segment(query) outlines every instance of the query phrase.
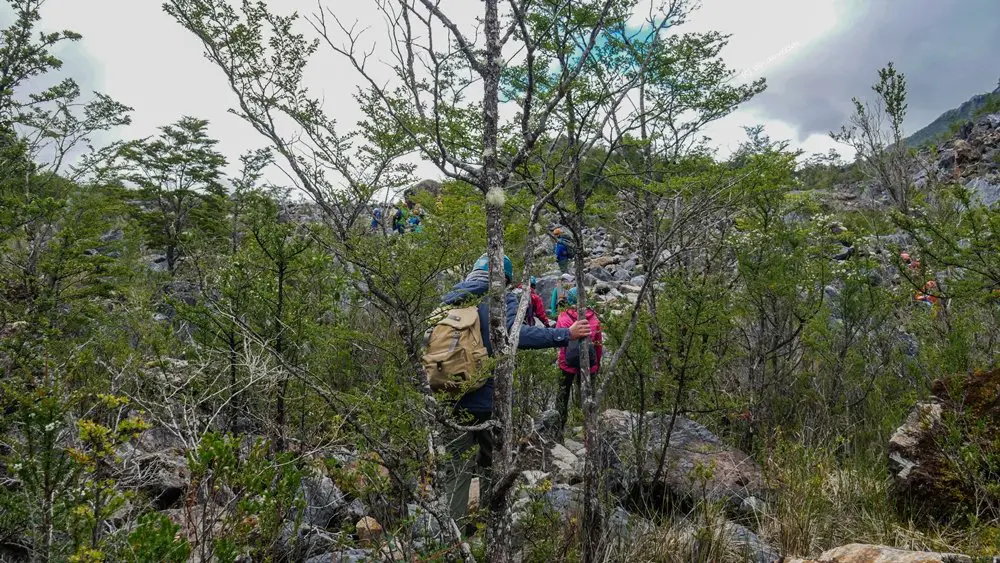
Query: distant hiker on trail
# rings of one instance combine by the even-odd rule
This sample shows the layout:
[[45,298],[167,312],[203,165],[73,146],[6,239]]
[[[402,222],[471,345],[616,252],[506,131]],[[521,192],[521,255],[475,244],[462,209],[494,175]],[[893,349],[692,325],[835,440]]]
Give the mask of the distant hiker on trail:
[[[557,441],[562,441],[562,435],[568,418],[570,393],[575,384],[578,398],[581,383],[580,374],[580,341],[574,341],[568,347],[560,349],[558,355],[558,364],[563,376],[560,385],[560,392],[557,398],[557,409],[559,413],[559,421]],[[589,306],[586,310],[586,321],[589,326],[591,337],[589,360],[591,377],[598,373],[603,355],[603,336],[599,319],[596,313]],[[557,329],[578,324],[577,299],[577,288],[571,288],[562,302],[565,308],[559,315],[556,325]]]
[[[523,322],[524,325],[535,326],[536,317],[532,301],[529,299],[529,303],[524,315]],[[511,292],[517,297],[519,303],[524,291],[522,284],[518,284]]]
[[408,229],[412,232],[422,232],[422,226],[421,224],[423,212],[419,205],[416,205],[411,211],[408,221],[409,226]]
[[393,230],[399,234],[403,234],[405,230],[409,213],[407,208],[401,203],[397,205],[397,209],[393,217],[393,221],[392,226]]
[[[485,254],[477,260],[468,276],[443,297],[443,307],[452,307],[432,331],[428,344],[428,352],[422,359],[433,389],[448,390],[451,382],[464,380],[459,389],[468,389],[454,403],[453,412],[456,422],[463,425],[478,425],[492,419],[494,383],[492,376],[476,380],[477,366],[484,356],[492,356],[494,352],[489,336],[488,305],[486,297],[489,285],[488,259]],[[451,458],[447,488],[450,494],[450,512],[460,526],[466,523],[470,487],[475,463],[481,468],[491,467],[495,439],[492,429],[466,432],[449,431],[447,433],[446,449]],[[591,332],[587,322],[583,321],[560,328],[545,328],[523,325],[519,328],[519,349],[564,348],[572,341],[589,337]],[[506,327],[512,330],[518,307],[518,298],[509,291],[506,295]],[[505,256],[503,266],[507,284],[512,282],[513,264]],[[488,475],[480,475],[481,491],[488,491]],[[474,460],[465,455],[477,444],[478,452]]]
[[379,207],[375,207],[372,214],[371,227],[371,232],[374,233],[378,230],[382,220],[382,209]]
[[929,307],[932,307],[938,303],[939,298],[936,296],[931,294],[937,287],[936,281],[930,280],[925,283],[920,292],[915,293],[914,300],[923,304]]
[[552,234],[556,239],[554,250],[559,269],[563,273],[569,273],[569,269],[570,261],[574,259],[573,243],[568,236],[564,235],[561,228],[555,228]]
[[[546,309],[542,299],[535,291],[537,281],[535,277],[531,275],[530,282],[530,302],[524,320],[524,324],[530,325],[534,325],[536,319],[541,322],[543,326],[550,328],[554,326],[554,322],[549,319],[546,313]],[[519,294],[524,290],[520,283],[514,293]]]
[[553,327],[555,323],[547,317],[545,305],[540,295],[536,291],[537,280],[533,275],[530,279],[531,301],[531,307],[534,313],[534,317],[541,321],[546,327]]
[[920,263],[918,260],[912,259],[910,255],[905,252],[900,253],[900,258],[907,267],[911,270],[920,270]]
[[551,293],[548,314],[557,319],[561,308],[565,306],[567,295],[567,287],[566,282],[560,281]]

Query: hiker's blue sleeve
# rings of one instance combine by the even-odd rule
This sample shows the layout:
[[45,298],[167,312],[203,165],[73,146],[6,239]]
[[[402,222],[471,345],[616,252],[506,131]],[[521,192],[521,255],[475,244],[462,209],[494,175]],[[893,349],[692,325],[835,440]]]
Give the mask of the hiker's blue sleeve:
[[553,329],[522,325],[520,331],[518,349],[536,349],[566,347],[568,345],[570,337],[569,329],[561,328]]
[[[520,327],[518,349],[536,349],[566,347],[570,338],[569,329],[562,328],[558,329],[541,328],[522,324]],[[519,300],[514,294],[507,294],[507,316],[506,323],[508,331],[512,329],[516,317]]]

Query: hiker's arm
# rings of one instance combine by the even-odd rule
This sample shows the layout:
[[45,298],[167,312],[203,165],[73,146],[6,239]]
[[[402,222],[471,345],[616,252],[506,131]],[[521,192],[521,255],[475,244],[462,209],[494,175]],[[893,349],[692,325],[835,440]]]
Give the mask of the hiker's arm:
[[518,349],[537,349],[566,347],[570,339],[570,333],[569,329],[563,328],[543,328],[525,325],[521,325]]
[[[552,329],[535,327],[521,324],[518,349],[537,349],[561,347],[567,346],[570,338],[570,331],[566,328],[558,328]],[[508,330],[512,329],[516,318],[518,298],[511,294],[507,301],[507,326]]]

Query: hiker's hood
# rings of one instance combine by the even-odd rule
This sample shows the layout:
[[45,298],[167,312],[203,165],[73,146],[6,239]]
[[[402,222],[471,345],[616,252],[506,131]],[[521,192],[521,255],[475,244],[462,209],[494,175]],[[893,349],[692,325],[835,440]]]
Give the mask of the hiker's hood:
[[488,272],[484,271],[473,271],[465,280],[455,285],[452,290],[443,296],[442,303],[449,305],[463,302],[472,298],[486,295],[489,287],[488,280]]
[[[578,316],[576,308],[569,308],[564,311],[573,321],[577,320]],[[586,311],[586,318],[588,321],[592,321],[596,314],[592,309],[588,308]]]

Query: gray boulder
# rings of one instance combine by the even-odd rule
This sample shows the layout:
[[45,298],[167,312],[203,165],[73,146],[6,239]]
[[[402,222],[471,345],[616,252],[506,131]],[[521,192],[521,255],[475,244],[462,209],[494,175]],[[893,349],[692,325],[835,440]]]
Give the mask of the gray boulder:
[[983,177],[976,177],[965,184],[965,187],[973,191],[974,197],[987,206],[991,206],[1000,200],[1000,180],[994,181],[989,180]]
[[728,521],[725,525],[725,534],[728,538],[732,549],[743,557],[745,561],[751,561],[755,563],[771,563],[781,560],[782,555],[780,550],[766,543],[756,534],[742,525]]
[[368,507],[359,499],[353,499],[343,510],[343,517],[347,520],[353,522],[367,515],[370,511]]
[[124,486],[135,486],[149,498],[154,508],[162,510],[174,507],[181,501],[190,484],[191,478],[185,456],[186,448],[182,440],[165,428],[155,427],[144,432],[135,443],[126,443],[119,449],[118,453],[122,461],[123,470],[119,480]]
[[347,540],[339,534],[331,533],[321,528],[304,524],[298,526],[292,521],[285,521],[282,525],[279,541],[283,552],[289,560],[308,560],[331,552],[344,544]]
[[102,242],[115,242],[123,240],[124,236],[124,231],[121,229],[114,229],[103,234],[99,239]]
[[926,478],[924,465],[932,467],[933,463],[923,463],[928,451],[933,449],[927,445],[933,441],[932,432],[938,428],[942,418],[942,409],[939,403],[927,402],[929,403],[918,403],[910,413],[906,421],[894,433],[889,442],[889,467],[898,487],[905,488],[917,488],[912,484],[922,478]]
[[614,277],[607,269],[601,266],[598,266],[590,269],[590,275],[600,281],[607,282],[613,281]]
[[832,285],[828,285],[824,287],[824,292],[827,298],[832,299],[836,299],[840,294],[840,290]]
[[560,277],[556,276],[549,276],[545,277],[537,278],[535,291],[542,299],[547,308],[553,290],[560,284]]
[[[706,496],[711,501],[720,501],[733,512],[739,512],[748,497],[765,498],[763,475],[760,466],[744,453],[728,446],[701,424],[682,417],[676,417],[667,446],[663,469],[654,485],[681,500],[694,501]],[[643,470],[650,476],[657,475],[659,454],[663,449],[670,416],[648,416],[644,422],[644,436],[638,452],[635,439],[639,415],[627,411],[609,410],[602,414],[601,421],[605,439],[606,457],[612,486],[624,494],[634,493],[638,483],[635,468],[640,456]],[[708,473],[700,471],[712,467]]]
[[582,514],[582,508],[583,492],[579,486],[572,486],[565,484],[556,484],[543,497],[543,501],[557,511],[564,520],[568,520],[574,516]]
[[594,288],[594,293],[598,295],[605,295],[609,293],[613,290],[613,286],[607,282],[602,282],[597,284]]
[[613,301],[624,298],[625,295],[613,287],[611,290],[604,295],[604,299],[607,301]]
[[305,505],[303,516],[304,523],[321,528],[328,528],[345,506],[346,502],[344,495],[332,480],[326,476],[315,476],[302,479],[301,488]]
[[560,443],[555,443],[550,447],[548,460],[551,465],[550,469],[554,471],[556,479],[560,482],[574,484],[581,480],[580,470],[581,468],[581,461],[576,454]]
[[369,549],[347,549],[339,551],[327,553],[311,557],[305,560],[305,563],[364,563],[378,560]]
[[411,527],[412,536],[417,539],[436,541],[441,541],[442,537],[442,530],[439,522],[429,513],[425,511],[417,504],[411,503],[407,505],[407,510],[409,518],[412,522]]
[[912,243],[912,239],[907,233],[890,233],[892,234],[881,235],[876,239],[879,245],[883,247],[895,246],[907,248]]
[[161,254],[151,255],[144,258],[150,270],[156,272],[166,272],[168,268],[167,257]]

